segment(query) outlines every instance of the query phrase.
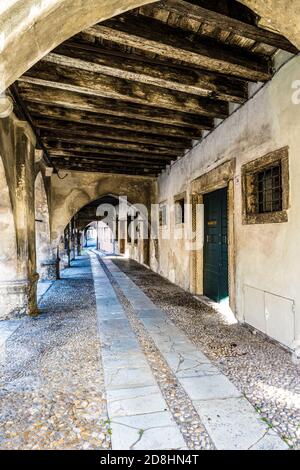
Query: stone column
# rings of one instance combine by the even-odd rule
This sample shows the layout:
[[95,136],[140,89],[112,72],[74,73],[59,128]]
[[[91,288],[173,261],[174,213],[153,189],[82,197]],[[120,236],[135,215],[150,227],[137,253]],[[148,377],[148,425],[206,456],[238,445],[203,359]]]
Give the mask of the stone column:
[[[27,314],[38,315],[36,292],[36,287],[39,276],[36,270],[35,230],[34,191],[34,156],[35,138],[30,127],[26,122],[19,121],[13,114],[0,121],[0,154],[2,162],[1,181],[0,222],[0,319],[14,318]],[[1,110],[1,99],[0,102],[0,114],[3,118]]]
[[81,244],[82,234],[80,230],[78,228],[76,232],[77,248],[77,256],[81,256]]
[[36,289],[39,276],[36,270],[35,222],[34,185],[34,156],[35,138],[30,127],[27,122],[19,121],[17,124],[15,133],[16,149],[16,169],[15,167],[16,181],[15,218],[17,241],[17,252],[19,272],[22,273],[27,282],[27,288],[28,304],[27,313],[34,316],[38,314]]

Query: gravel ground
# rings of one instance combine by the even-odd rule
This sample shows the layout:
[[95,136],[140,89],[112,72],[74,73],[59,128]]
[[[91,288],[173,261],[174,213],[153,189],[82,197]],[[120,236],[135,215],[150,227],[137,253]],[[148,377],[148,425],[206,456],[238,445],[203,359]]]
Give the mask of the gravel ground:
[[[96,308],[92,277],[89,270],[89,259],[83,258],[75,263],[81,270],[74,268],[65,272],[66,278],[55,283],[44,297],[41,306],[45,311],[39,318],[33,319],[28,317],[23,320],[22,324],[7,342],[5,361],[1,363],[0,420],[0,449],[110,449],[110,431],[107,416],[105,395],[96,319]],[[83,267],[84,279],[81,273]]]
[[300,449],[300,366],[292,363],[291,354],[278,345],[259,334],[253,334],[248,328],[239,324],[229,325],[219,313],[196,299],[190,294],[154,273],[132,261],[114,257],[113,262],[136,283],[156,305],[166,312],[176,325],[182,329],[193,343],[199,347],[240,390],[260,413],[262,418],[281,435],[284,440],[294,449]]
[[142,350],[146,357],[151,368],[153,374],[160,388],[171,413],[181,432],[185,440],[188,449],[206,450],[210,450],[214,448],[213,444],[204,427],[191,401],[176,377],[171,370],[150,336],[137,316],[134,309],[116,282],[104,263],[100,261],[103,268],[115,290],[119,300],[125,311],[132,328],[138,339]]

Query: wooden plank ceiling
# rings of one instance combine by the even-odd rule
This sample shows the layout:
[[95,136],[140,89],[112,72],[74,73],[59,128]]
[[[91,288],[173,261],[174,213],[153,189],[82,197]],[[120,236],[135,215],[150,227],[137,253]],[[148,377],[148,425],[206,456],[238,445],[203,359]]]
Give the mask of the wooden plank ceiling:
[[213,130],[215,119],[225,119],[229,113],[229,102],[243,104],[248,99],[248,82],[267,82],[272,76],[272,56],[279,49],[294,53],[299,52],[288,40],[276,33],[258,27],[259,18],[235,0],[165,0],[138,9],[96,25],[68,40],[53,51],[20,78],[14,88],[14,92],[35,127],[41,146],[56,169],[89,171],[156,176],[172,161],[183,155],[192,146],[193,141],[201,139],[203,130]]

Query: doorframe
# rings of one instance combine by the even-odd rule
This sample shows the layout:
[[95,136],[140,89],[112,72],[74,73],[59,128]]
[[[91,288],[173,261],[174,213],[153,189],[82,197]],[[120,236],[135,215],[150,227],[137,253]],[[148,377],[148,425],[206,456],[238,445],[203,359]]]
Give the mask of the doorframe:
[[[191,184],[191,192],[190,197],[193,206],[196,204],[203,204],[203,195],[207,194],[223,188],[227,188],[228,206],[228,279],[229,303],[232,311],[236,314],[236,246],[235,225],[234,202],[234,180],[236,165],[236,159],[234,158],[220,165],[197,178]],[[201,248],[191,251],[190,262],[191,272],[190,291],[199,295],[203,295],[204,265],[204,239]],[[204,218],[202,221],[202,230],[204,233]],[[198,233],[198,228],[195,229]]]

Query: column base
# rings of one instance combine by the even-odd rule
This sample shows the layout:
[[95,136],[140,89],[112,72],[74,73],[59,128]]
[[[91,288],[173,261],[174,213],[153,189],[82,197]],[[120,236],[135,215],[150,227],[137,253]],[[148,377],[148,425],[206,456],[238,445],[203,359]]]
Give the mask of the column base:
[[59,260],[55,260],[51,259],[52,260],[46,260],[42,262],[41,262],[39,270],[39,279],[43,281],[47,280],[49,281],[58,279],[58,271],[59,273],[58,266]]
[[29,300],[28,296],[29,286],[29,280],[14,280],[12,281],[0,281],[0,320],[4,320],[20,318],[29,313]]

